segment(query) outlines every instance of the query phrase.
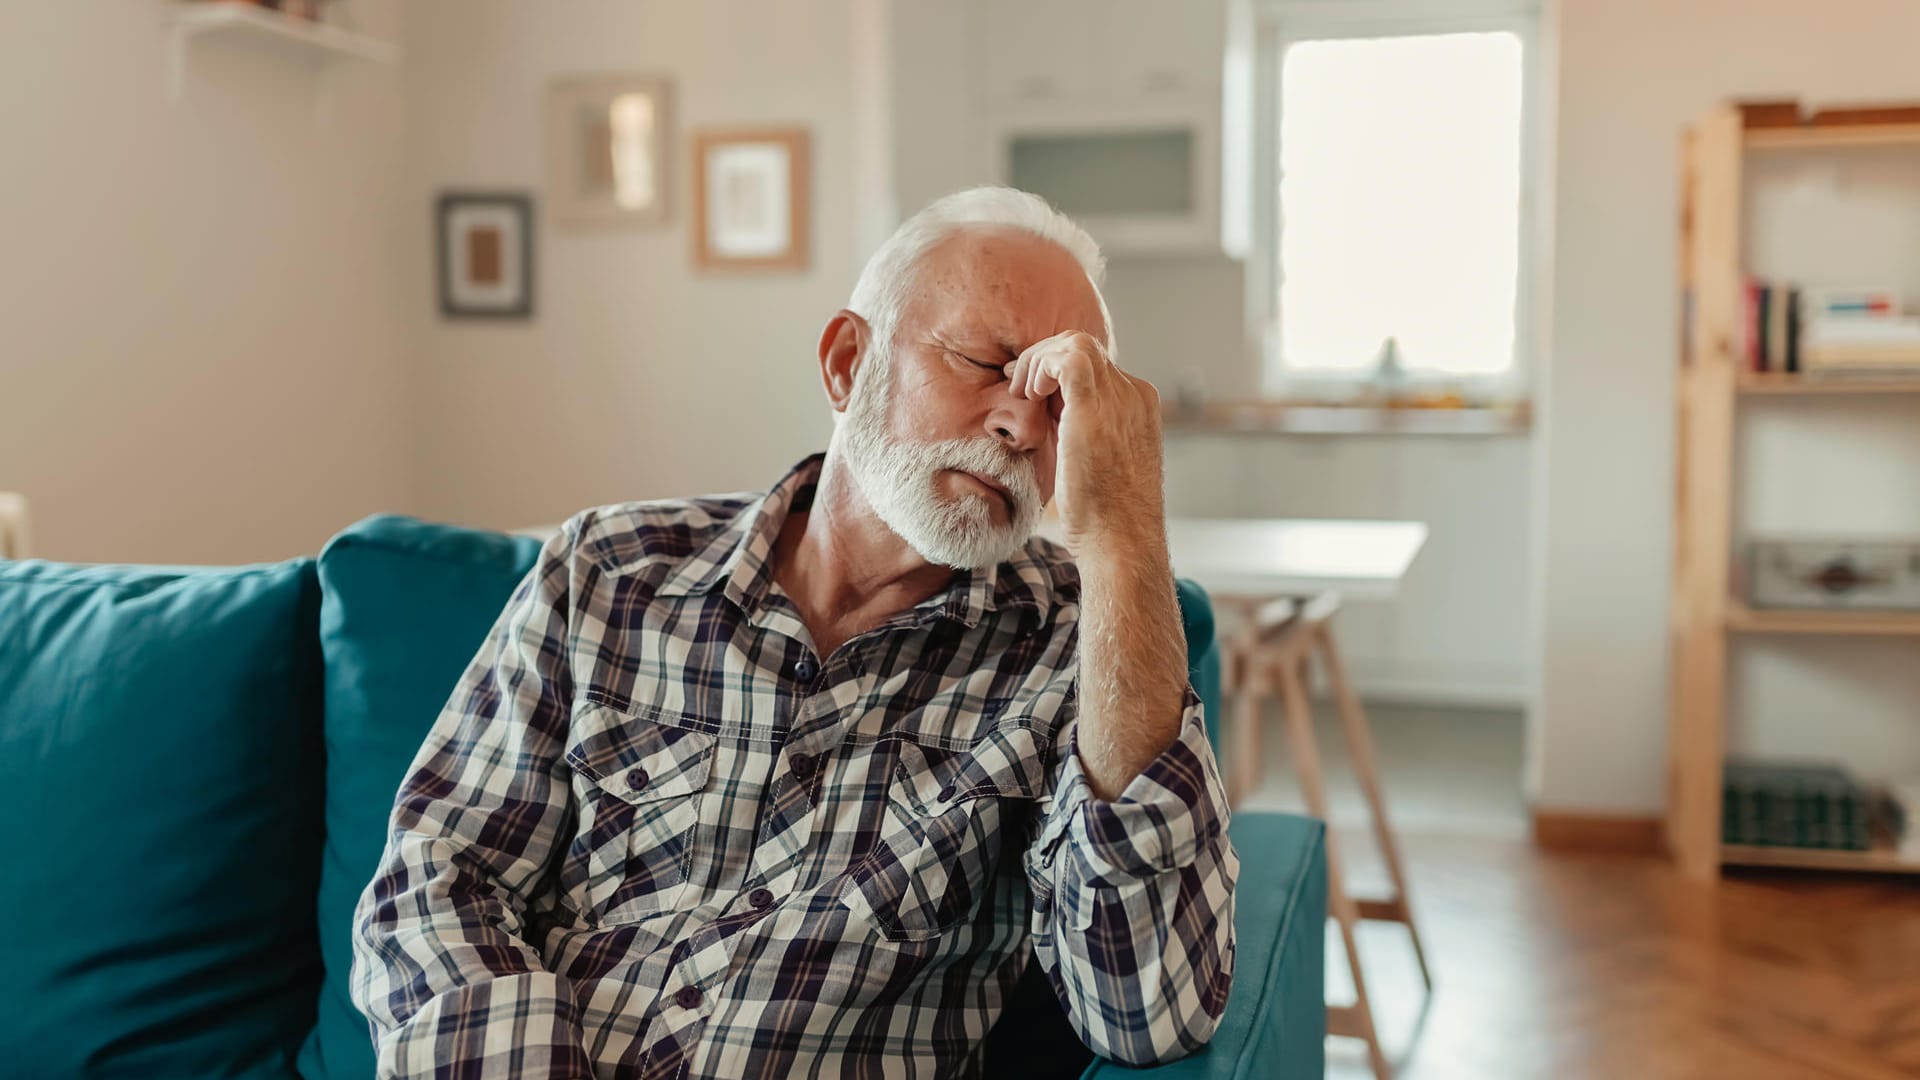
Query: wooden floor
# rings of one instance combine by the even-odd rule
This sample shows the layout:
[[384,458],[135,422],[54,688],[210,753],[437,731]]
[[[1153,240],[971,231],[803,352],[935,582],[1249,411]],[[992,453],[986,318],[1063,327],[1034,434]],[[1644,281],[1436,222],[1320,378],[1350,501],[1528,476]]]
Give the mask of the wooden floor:
[[[1361,946],[1382,1034],[1403,1080],[1740,1080],[1920,1077],[1920,883],[1894,878],[1815,876],[1754,871],[1731,876],[1716,889],[1685,883],[1662,858],[1548,854],[1511,835],[1424,835],[1402,829],[1417,913],[1435,970],[1436,992],[1426,1016],[1403,930],[1387,924],[1365,926]],[[1336,1039],[1328,1044],[1329,1078],[1370,1076],[1357,1043]],[[1350,863],[1364,885],[1379,881],[1361,833],[1342,828]],[[1330,994],[1345,992],[1337,934],[1329,939]]]

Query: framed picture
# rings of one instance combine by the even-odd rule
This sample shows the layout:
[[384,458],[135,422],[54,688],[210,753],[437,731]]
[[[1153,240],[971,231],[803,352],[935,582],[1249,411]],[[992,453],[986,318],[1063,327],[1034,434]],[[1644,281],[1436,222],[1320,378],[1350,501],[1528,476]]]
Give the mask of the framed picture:
[[549,86],[547,116],[549,214],[558,225],[587,228],[660,225],[667,221],[671,132],[670,85],[665,78],[637,75],[608,75],[557,80]]
[[695,265],[704,269],[803,269],[809,260],[809,145],[806,131],[797,127],[699,132],[694,138]]
[[532,198],[526,194],[503,193],[447,192],[438,198],[436,240],[440,306],[442,314],[451,317],[529,318],[533,311]]

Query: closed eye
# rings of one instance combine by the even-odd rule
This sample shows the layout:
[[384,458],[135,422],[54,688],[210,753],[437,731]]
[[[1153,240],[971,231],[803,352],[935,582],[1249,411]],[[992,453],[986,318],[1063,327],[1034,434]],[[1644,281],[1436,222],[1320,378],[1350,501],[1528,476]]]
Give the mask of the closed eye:
[[970,364],[985,371],[991,372],[996,376],[1004,378],[1005,374],[1003,366],[978,360],[973,357],[955,350],[949,350]]

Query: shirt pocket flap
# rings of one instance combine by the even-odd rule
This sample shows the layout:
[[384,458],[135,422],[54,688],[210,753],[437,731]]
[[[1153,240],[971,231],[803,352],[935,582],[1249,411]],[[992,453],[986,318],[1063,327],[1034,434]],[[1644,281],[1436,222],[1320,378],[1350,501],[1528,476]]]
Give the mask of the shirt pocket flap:
[[652,709],[633,716],[609,707],[593,705],[575,714],[565,759],[570,767],[612,797],[636,805],[691,795],[705,787],[711,771],[715,736],[679,724],[684,718]]
[[945,750],[902,741],[896,775],[896,789],[907,793],[916,809],[929,816],[942,813],[959,803],[985,797],[1039,799],[1045,796],[1053,743],[1038,730],[1018,725],[1002,725],[967,748]]

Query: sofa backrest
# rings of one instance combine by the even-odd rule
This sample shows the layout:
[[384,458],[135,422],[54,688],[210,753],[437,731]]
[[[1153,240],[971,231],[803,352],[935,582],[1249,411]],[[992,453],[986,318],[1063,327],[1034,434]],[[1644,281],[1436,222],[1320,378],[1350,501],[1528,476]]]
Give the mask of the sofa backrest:
[[329,765],[326,781],[326,855],[317,906],[326,975],[315,1030],[302,1049],[298,1063],[303,1077],[369,1079],[375,1071],[368,1021],[353,1007],[349,993],[352,916],[357,900],[376,871],[396,793],[409,766],[465,666],[471,660],[520,579],[532,568],[540,546],[538,540],[383,515],[362,520],[332,539],[319,557],[319,576],[323,591],[318,637],[326,668],[325,733]]

